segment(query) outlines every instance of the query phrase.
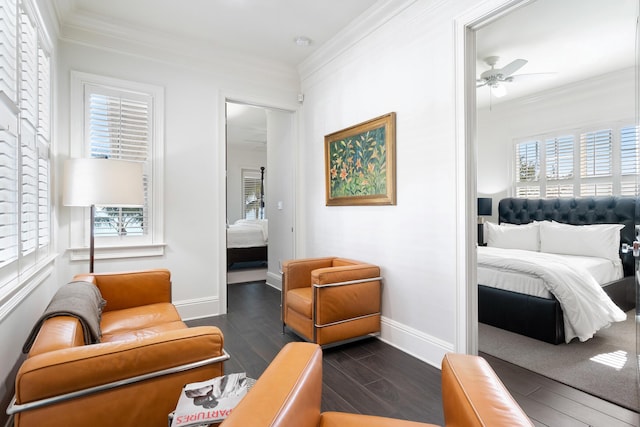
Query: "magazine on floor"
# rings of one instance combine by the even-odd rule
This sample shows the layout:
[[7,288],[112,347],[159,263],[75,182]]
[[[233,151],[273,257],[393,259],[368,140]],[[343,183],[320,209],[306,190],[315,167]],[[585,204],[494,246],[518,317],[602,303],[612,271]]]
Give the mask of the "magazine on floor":
[[224,420],[245,395],[250,387],[256,381],[246,377],[246,373],[232,373],[205,381],[187,384],[182,389],[175,411],[169,415],[170,427],[191,427],[211,424]]

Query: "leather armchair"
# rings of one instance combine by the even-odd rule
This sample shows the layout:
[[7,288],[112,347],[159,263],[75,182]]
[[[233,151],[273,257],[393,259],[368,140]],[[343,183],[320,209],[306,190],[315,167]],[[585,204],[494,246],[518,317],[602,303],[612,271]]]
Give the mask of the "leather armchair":
[[380,267],[371,264],[337,257],[325,257],[291,260],[283,262],[282,318],[284,331],[285,325],[306,340],[322,345],[333,344],[362,337],[380,332],[381,286]]
[[[220,427],[409,427],[435,427],[434,425],[383,417],[339,412],[321,412],[322,380],[322,350],[317,344],[296,342],[287,344],[262,374],[256,383]],[[484,359],[477,356],[448,353],[442,360],[442,400],[446,427],[479,427],[484,426],[499,427],[534,426]]]
[[223,374],[223,361],[229,358],[223,348],[224,340],[222,332],[215,326],[186,327],[171,300],[170,271],[163,269],[136,272],[77,275],[74,280],[90,282],[97,286],[106,302],[100,321],[102,336],[98,344],[85,344],[79,319],[69,316],[58,316],[47,319],[42,325],[26,359],[20,367],[16,377],[16,397],[7,412],[14,415],[14,426],[19,427],[45,426],[52,427],[83,426],[103,427],[112,426],[166,426],[168,414],[174,409],[183,384],[205,380]]

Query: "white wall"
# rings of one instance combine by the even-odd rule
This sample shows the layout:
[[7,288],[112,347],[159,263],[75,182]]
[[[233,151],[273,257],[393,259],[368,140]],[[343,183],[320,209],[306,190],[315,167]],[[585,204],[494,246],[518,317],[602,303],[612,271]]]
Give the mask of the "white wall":
[[[456,164],[455,88],[454,19],[475,2],[471,1],[442,2],[416,1],[393,17],[389,17],[371,33],[341,48],[340,54],[327,53],[325,58],[313,58],[302,66],[302,87],[305,98],[300,152],[299,195],[304,195],[297,218],[305,223],[297,241],[299,256],[337,255],[371,262],[381,266],[383,278],[383,339],[437,366],[444,352],[455,350],[460,317],[457,312],[457,283],[462,267],[456,264],[456,247],[464,244],[456,229],[457,201]],[[324,136],[391,111],[397,112],[397,206],[325,206]]]
[[[242,206],[243,202],[242,191],[242,169],[250,169],[259,171],[262,166],[266,167],[267,161],[267,153],[266,149],[262,150],[248,149],[240,144],[234,145],[228,145],[227,160],[227,218],[231,225],[237,220],[242,218]],[[267,178],[265,174],[265,182]]]
[[493,214],[490,220],[497,223],[497,203],[501,198],[512,196],[513,168],[513,141],[517,139],[549,132],[569,130],[575,128],[605,124],[620,120],[629,120],[629,124],[634,122],[635,109],[634,84],[635,77],[633,69],[627,69],[584,81],[536,95],[494,105],[491,109],[485,108],[478,110],[478,195],[493,198]]
[[[174,301],[183,317],[190,318],[218,314],[225,311],[226,266],[219,263],[226,246],[225,229],[225,189],[224,104],[227,97],[269,105],[295,105],[298,88],[297,79],[285,77],[273,78],[258,67],[249,70],[241,65],[189,61],[166,54],[160,60],[63,41],[60,47],[59,68],[59,91],[58,106],[61,116],[58,132],[60,144],[57,152],[58,166],[69,155],[69,128],[80,124],[69,122],[69,72],[75,70],[161,86],[165,91],[164,231],[166,246],[164,256],[103,261],[96,260],[96,272],[133,270],[147,268],[168,268],[172,271]],[[65,252],[69,244],[69,208],[59,207],[61,221],[59,250],[62,255],[60,277],[68,277],[87,270],[87,262],[70,262]]]

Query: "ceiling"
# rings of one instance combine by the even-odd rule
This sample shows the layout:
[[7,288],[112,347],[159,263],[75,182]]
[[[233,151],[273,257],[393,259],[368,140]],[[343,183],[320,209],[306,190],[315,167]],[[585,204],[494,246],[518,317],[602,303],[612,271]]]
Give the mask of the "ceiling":
[[[379,0],[67,0],[52,0],[61,29],[66,26],[83,27],[91,31],[112,30],[116,26],[147,37],[156,34],[162,39],[182,40],[211,48],[265,58],[292,66],[296,66]],[[301,35],[311,40],[308,46],[298,46],[294,40]]]
[[[374,9],[386,0],[187,0],[52,0],[62,34],[68,28],[113,34],[115,28],[121,28],[124,34],[160,40],[178,40],[218,50],[244,54],[295,67],[369,9]],[[478,89],[478,106],[482,107],[540,91],[634,66],[635,56],[635,22],[638,0],[535,0],[493,21],[477,30],[477,75],[489,68],[482,60],[489,56],[500,56],[499,68],[518,58],[526,59],[528,63],[514,74],[550,73],[554,76],[507,83],[508,95],[500,99],[490,98],[488,87]],[[235,117],[228,130],[231,140],[253,144],[267,137],[257,129],[267,129],[264,114],[245,106],[238,106]],[[309,46],[300,46],[294,42],[299,35],[311,39]],[[244,123],[240,111],[249,114]]]
[[[496,67],[501,68],[519,57],[529,62],[514,74],[554,73],[506,84],[508,93],[503,99],[491,99],[491,103],[508,100],[544,90],[599,76],[618,70],[633,67],[635,63],[635,28],[638,0],[536,0],[505,15],[477,31],[476,35],[477,65],[477,75],[490,68],[482,61],[489,56],[499,56],[500,60]],[[489,103],[489,88],[483,87],[477,91],[479,105],[483,106]]]

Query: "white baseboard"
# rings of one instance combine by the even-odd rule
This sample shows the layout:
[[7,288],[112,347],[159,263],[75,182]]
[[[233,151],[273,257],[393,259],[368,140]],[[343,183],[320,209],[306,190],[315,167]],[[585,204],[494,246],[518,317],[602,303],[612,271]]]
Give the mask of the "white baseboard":
[[217,315],[221,313],[220,301],[218,297],[213,297],[209,298],[205,298],[186,300],[172,302],[176,307],[180,315],[183,320],[189,320],[207,317]]
[[267,285],[268,285],[280,291],[282,290],[282,275],[280,274],[276,274],[271,272],[267,272],[267,276],[266,281]]
[[397,322],[383,316],[381,320],[381,334],[378,338],[386,343],[403,351],[439,369],[445,353],[454,351],[454,345]]

